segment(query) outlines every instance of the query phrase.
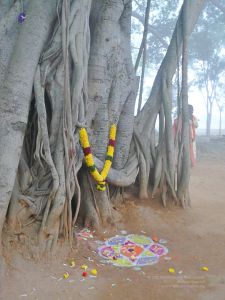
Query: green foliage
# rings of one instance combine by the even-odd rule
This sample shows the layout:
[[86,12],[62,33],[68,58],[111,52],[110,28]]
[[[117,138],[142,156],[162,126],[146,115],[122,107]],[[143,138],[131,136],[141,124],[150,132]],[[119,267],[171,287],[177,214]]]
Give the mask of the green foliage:
[[219,88],[221,77],[223,75],[225,68],[225,53],[224,49],[225,33],[225,17],[224,13],[210,2],[209,1],[199,20],[198,25],[192,35],[190,46],[191,50],[190,52],[191,64],[192,68],[195,70],[196,78],[192,83],[197,86],[201,89],[205,91],[206,97],[206,103],[215,101],[218,88]]
[[224,13],[217,8],[209,2],[199,19],[198,25],[192,35],[190,43],[191,55],[192,60],[208,61],[217,55],[219,56],[221,50],[224,46],[225,36],[225,32],[224,28],[225,24],[225,18]]
[[[156,68],[159,66],[165,54],[175,26],[181,4],[181,1],[173,0],[163,1],[159,1],[151,0],[150,18],[150,22],[151,30],[149,30],[147,47],[147,51],[148,63],[147,67]],[[133,0],[133,9],[135,13],[132,24],[132,33],[136,35],[138,34],[142,34],[144,21],[144,17],[146,5],[147,0]],[[134,58],[137,53],[134,50]],[[135,42],[134,48],[137,46]]]

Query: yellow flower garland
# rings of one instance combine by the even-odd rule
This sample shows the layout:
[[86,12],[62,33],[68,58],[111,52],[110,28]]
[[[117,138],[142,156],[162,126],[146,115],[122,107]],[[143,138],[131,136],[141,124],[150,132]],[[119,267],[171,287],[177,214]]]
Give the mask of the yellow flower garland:
[[98,182],[97,187],[98,190],[104,191],[106,188],[106,183],[105,181],[107,177],[112,164],[113,157],[114,153],[114,149],[116,136],[116,132],[117,128],[115,124],[113,124],[110,129],[109,138],[109,142],[107,150],[107,153],[104,165],[102,170],[100,174],[95,165],[89,141],[87,132],[85,128],[80,129],[80,142],[83,149],[86,164],[88,167],[90,172],[94,179]]

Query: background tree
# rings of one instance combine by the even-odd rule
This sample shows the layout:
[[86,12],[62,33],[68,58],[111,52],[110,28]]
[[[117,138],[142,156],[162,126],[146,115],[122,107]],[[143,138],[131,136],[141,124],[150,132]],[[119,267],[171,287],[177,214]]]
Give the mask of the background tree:
[[[146,42],[146,48],[145,73],[146,74],[145,79],[147,79],[143,82],[143,89],[141,89],[142,83],[140,86],[139,99],[145,97],[144,101],[146,101],[148,95],[150,90],[149,77],[154,78],[165,54],[167,49],[173,32],[180,6],[177,1],[171,0],[166,2],[157,3],[157,1],[151,1],[151,10],[152,12],[151,17],[148,23],[148,34]],[[141,68],[137,68],[141,57],[143,45],[141,40],[139,49],[138,46],[137,40],[144,28],[146,28],[146,10],[147,8],[146,1],[142,0],[143,1],[134,1],[133,8],[132,17],[132,32],[133,38],[136,42],[132,44],[132,51],[133,59],[136,63],[135,69],[142,79],[143,64],[142,63]],[[138,100],[138,112],[142,106]],[[144,82],[147,80],[149,82]]]
[[199,23],[191,38],[191,45],[192,49],[191,54],[192,66],[195,72],[197,79],[193,82],[200,90],[205,100],[207,116],[206,127],[206,132],[207,136],[210,136],[211,122],[212,119],[213,105],[216,101],[216,94],[221,75],[225,68],[223,49],[225,34],[221,29],[224,24],[224,13],[214,5],[213,1],[207,3],[206,8],[200,18]]
[[147,41],[148,31],[149,17],[151,2],[152,1],[148,0],[147,2],[145,14],[144,28],[142,41],[140,46],[139,50],[135,64],[135,71],[137,71],[140,61],[142,55],[142,68],[140,86],[139,96],[138,105],[138,113],[140,112],[142,104],[142,99],[144,84],[145,70],[147,54]]

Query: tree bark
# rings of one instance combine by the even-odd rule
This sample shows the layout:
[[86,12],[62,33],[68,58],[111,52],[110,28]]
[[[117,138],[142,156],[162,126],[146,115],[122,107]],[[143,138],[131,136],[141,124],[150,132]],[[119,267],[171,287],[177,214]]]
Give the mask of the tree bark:
[[181,164],[181,171],[177,173],[181,176],[178,176],[178,197],[183,207],[190,206],[189,187],[190,171],[190,137],[189,121],[188,98],[188,35],[187,28],[188,22],[190,15],[189,4],[186,0],[184,3],[183,26],[183,40],[182,63],[182,135],[180,147],[179,151],[181,152],[182,161]]
[[143,96],[144,84],[145,74],[146,58],[146,45],[145,43],[143,51],[142,68],[141,77],[139,93],[138,106],[137,114],[138,113],[139,113],[141,109],[142,105]]
[[[7,210],[12,192],[19,162],[28,115],[31,96],[35,71],[41,52],[50,32],[52,24],[56,14],[56,9],[57,1],[52,1],[48,2],[41,0],[38,2],[32,1],[28,9],[28,14],[33,16],[33,18],[28,18],[21,28],[18,37],[15,49],[10,60],[10,63],[7,68],[7,73],[0,88],[0,118],[5,121],[0,123],[0,166],[2,175],[0,181],[0,232],[1,232]],[[29,56],[24,49],[29,49]]]

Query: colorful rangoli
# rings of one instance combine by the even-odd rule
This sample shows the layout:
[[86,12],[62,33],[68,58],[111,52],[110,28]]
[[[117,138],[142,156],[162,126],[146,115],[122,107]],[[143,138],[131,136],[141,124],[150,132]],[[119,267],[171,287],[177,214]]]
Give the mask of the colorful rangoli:
[[163,245],[159,243],[155,243],[152,239],[143,235],[130,234],[126,236],[116,236],[109,239],[102,246],[98,247],[98,251],[99,255],[113,264],[113,265],[123,267],[136,267],[148,265],[152,265],[158,262],[160,257],[168,253],[168,249]]

